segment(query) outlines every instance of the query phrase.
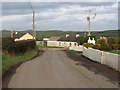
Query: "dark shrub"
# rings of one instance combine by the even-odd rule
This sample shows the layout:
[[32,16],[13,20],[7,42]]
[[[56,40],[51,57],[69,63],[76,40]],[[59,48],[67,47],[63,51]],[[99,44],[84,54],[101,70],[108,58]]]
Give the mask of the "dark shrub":
[[101,45],[100,44],[97,44],[93,45],[93,48],[96,49],[100,49],[101,47]]
[[114,50],[118,50],[119,48],[119,44],[113,44],[113,48]]
[[112,49],[108,44],[102,43],[101,46],[100,50],[107,51],[113,50]]
[[96,43],[97,44],[107,44],[106,40],[104,39],[98,39]]
[[108,38],[107,41],[108,45],[112,48],[114,43],[114,39],[112,38]]
[[14,51],[16,53],[24,53],[29,50],[34,49],[36,47],[36,43],[35,40],[22,40],[24,41],[19,41],[15,42],[15,46]]
[[82,45],[85,43],[87,43],[84,39],[86,38],[80,38],[80,40],[79,44]]
[[10,38],[3,38],[2,41],[2,49],[4,54],[11,54],[24,53],[29,50],[34,49],[36,46],[36,41],[34,40],[26,40],[18,41],[14,42],[14,39]]
[[92,47],[93,47],[93,44],[89,43],[84,43],[83,46],[87,47],[85,48]]
[[12,53],[13,52],[14,44],[14,42],[15,44],[14,39],[10,38],[2,38],[2,49],[4,54]]

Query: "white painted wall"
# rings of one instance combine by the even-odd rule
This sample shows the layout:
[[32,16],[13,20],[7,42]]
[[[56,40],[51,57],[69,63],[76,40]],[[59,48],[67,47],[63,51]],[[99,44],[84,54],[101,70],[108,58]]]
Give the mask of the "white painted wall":
[[96,49],[88,48],[88,49],[84,47],[83,46],[83,51],[82,55],[83,55],[91,60],[98,62],[102,64],[104,64],[118,71],[120,71],[120,67],[118,67],[120,62],[120,58],[119,60],[120,56],[120,55],[115,54],[107,52],[104,52]]
[[[75,44],[76,42],[69,42],[57,41],[47,41],[47,45],[50,46],[58,46],[65,47],[69,47],[69,50],[82,51],[82,55],[83,55],[88,58],[94,61],[98,62],[102,64],[104,64],[118,71],[119,70],[120,72],[120,67],[118,67],[119,62],[118,64],[119,61],[120,63],[120,55],[115,54],[107,52],[105,52],[95,49],[91,48],[87,48],[80,45],[81,46],[75,46]],[[70,48],[70,43],[71,43],[72,46]]]
[[80,46],[73,46],[69,47],[69,50],[73,50],[82,52],[83,50],[83,46],[79,45]]
[[57,41],[47,41],[47,46],[59,46],[59,42]]
[[71,44],[71,46],[75,46],[75,43],[76,43],[76,46],[78,46],[78,43],[77,42],[72,42],[62,41],[47,41],[47,46],[55,46],[66,47],[70,47],[70,42]]
[[103,64],[104,64],[110,67],[116,69],[114,70],[118,70],[118,63],[120,56],[120,55],[110,53],[106,52],[103,52]]
[[83,47],[83,51],[82,55],[88,58],[89,58],[89,54],[88,49],[89,48]]
[[103,51],[98,50],[90,48],[88,49],[89,55],[89,59],[90,59],[97,62],[101,63],[102,55]]

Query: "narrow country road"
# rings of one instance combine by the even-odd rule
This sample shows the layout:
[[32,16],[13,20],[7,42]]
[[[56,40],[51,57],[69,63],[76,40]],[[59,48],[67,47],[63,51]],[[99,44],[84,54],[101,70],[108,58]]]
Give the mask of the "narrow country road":
[[16,72],[13,76],[8,86],[10,88],[117,88],[117,85],[109,81],[109,79],[101,75],[97,74],[93,73],[95,72],[90,71],[83,66],[75,65],[75,61],[71,60],[66,54],[64,51],[57,51],[47,50],[49,51],[45,51],[42,56],[40,56],[30,61],[28,61],[24,63],[18,68]]

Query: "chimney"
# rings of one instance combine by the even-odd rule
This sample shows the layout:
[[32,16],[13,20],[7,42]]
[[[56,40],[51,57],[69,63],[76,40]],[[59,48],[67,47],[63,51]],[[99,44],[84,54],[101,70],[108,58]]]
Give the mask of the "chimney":
[[18,32],[15,32],[15,34],[18,34]]
[[69,34],[66,34],[66,38],[69,37]]
[[76,38],[80,36],[79,34],[76,34]]

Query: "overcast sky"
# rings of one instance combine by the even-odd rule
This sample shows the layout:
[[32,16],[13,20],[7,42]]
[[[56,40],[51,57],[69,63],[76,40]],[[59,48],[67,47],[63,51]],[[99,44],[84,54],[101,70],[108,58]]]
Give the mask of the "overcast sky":
[[[35,12],[35,24],[36,30],[43,30],[41,31],[48,30],[55,30],[74,31],[83,31],[88,29],[88,22],[86,18],[87,16],[87,12],[86,14],[85,10],[92,10],[91,15],[91,31],[100,30],[107,30],[118,29],[118,1],[116,0],[113,1],[115,2],[109,2],[112,0],[106,0],[106,2],[102,2],[105,0],[101,0],[98,2],[93,2],[97,0],[89,0],[89,2],[39,2],[36,0],[36,2],[34,2],[30,0],[30,1]],[[8,2],[6,1],[6,2],[2,2],[2,14],[0,17],[0,21],[2,17],[2,29],[15,30],[24,30],[32,28],[32,11],[29,4],[28,0],[25,2]],[[96,17],[93,19],[95,13],[96,13]]]

